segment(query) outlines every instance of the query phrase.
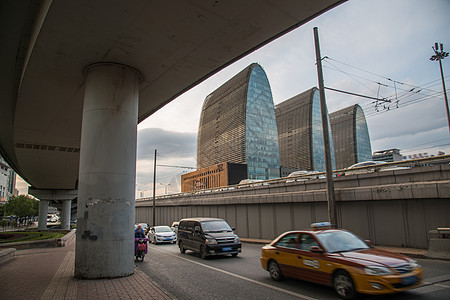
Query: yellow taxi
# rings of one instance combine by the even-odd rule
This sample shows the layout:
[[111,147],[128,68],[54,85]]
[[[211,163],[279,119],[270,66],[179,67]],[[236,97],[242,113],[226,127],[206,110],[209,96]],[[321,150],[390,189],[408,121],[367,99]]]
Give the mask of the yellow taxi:
[[342,229],[334,229],[329,222],[311,224],[311,229],[285,232],[269,244],[262,248],[261,261],[262,267],[269,272],[272,279],[278,281],[286,277],[290,277],[309,281],[333,287],[339,296],[344,299],[351,299],[356,297],[357,293],[372,294],[388,294],[408,290],[419,286],[422,281],[422,267],[414,260],[403,255],[382,250],[371,247],[369,241],[365,241],[349,231]]

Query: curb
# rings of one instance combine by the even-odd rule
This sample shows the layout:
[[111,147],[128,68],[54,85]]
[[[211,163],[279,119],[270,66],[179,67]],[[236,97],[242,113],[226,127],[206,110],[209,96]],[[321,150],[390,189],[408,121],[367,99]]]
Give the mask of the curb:
[[411,253],[399,251],[395,251],[387,250],[388,251],[394,252],[400,254],[413,258],[426,259],[430,259],[430,257],[425,256],[427,255],[421,254]]
[[0,249],[0,264],[10,260],[14,258],[15,257],[15,253],[16,249],[14,248],[6,248],[4,249]]
[[269,244],[273,241],[271,240],[256,239],[250,238],[240,238],[241,242],[252,244],[263,244],[261,245]]
[[59,242],[59,247],[64,247],[72,241],[75,237],[76,230],[75,229],[71,229],[68,233],[59,239],[56,240]]

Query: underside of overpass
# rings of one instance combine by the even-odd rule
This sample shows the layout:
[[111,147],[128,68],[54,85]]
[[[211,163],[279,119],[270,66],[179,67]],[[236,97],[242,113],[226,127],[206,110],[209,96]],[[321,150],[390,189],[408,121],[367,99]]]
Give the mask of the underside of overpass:
[[[14,170],[31,185],[36,195],[40,191],[78,190],[78,224],[75,275],[81,278],[94,278],[124,276],[133,273],[132,226],[134,222],[135,161],[136,153],[136,124],[184,92],[238,59],[343,2],[338,0],[240,1],[195,0],[189,1],[149,1],[145,0],[121,1],[6,0],[0,3],[0,31],[3,45],[0,49],[1,69],[0,152]],[[103,252],[100,257],[91,254]]]

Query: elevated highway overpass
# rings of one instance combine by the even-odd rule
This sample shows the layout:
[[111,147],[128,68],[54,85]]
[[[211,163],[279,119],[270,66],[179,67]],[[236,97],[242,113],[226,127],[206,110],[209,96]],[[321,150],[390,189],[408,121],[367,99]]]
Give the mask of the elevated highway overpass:
[[134,220],[136,145],[136,125],[179,95],[238,59],[343,2],[339,0],[236,1],[198,0],[184,1],[112,0],[81,1],[45,0],[5,0],[0,3],[1,64],[0,73],[0,152],[14,170],[32,186],[31,192],[45,202],[44,195],[60,195],[65,202],[75,190],[78,196],[78,224],[75,275],[80,278],[95,278],[124,276],[134,273],[132,231]]

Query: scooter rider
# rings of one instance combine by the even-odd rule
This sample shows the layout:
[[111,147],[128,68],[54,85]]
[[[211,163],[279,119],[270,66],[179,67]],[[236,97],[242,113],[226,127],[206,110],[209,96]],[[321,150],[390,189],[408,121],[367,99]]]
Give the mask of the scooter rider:
[[135,232],[135,238],[146,238],[145,234],[141,226],[139,225]]

